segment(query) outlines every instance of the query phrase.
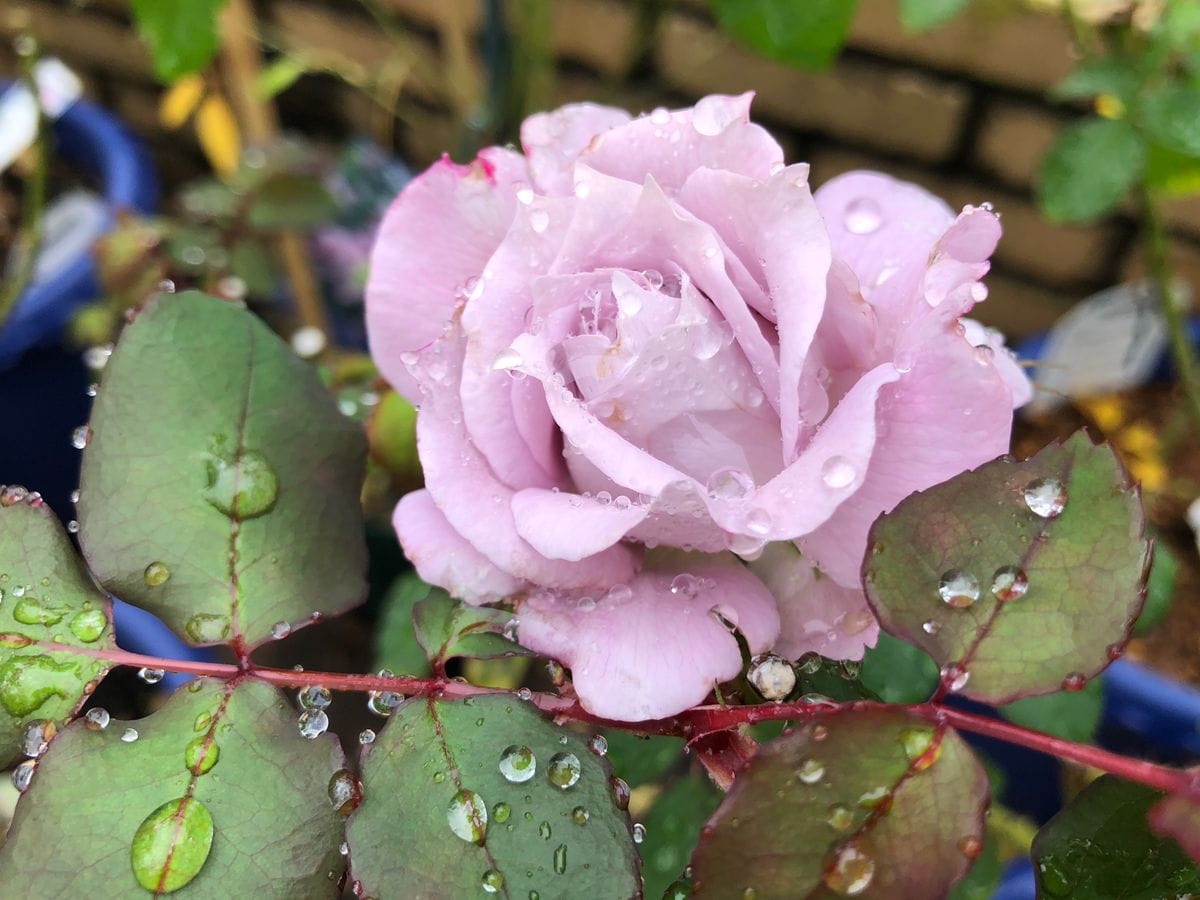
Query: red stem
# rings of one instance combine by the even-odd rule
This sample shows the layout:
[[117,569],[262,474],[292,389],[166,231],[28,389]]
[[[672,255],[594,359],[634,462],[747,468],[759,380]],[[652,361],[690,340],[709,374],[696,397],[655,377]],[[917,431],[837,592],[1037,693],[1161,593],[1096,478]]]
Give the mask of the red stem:
[[[1200,791],[1200,782],[1187,771],[1121,755],[1090,745],[1080,744],[1010,723],[949,707],[935,701],[899,707],[866,701],[845,704],[800,702],[742,706],[696,706],[670,718],[632,723],[604,719],[590,714],[574,699],[543,693],[530,693],[528,700],[555,718],[649,734],[682,736],[690,741],[707,734],[748,724],[836,715],[850,710],[880,708],[901,709],[937,724],[946,724],[984,736],[991,737],[1100,770],[1165,792],[1194,794]],[[124,665],[221,678],[251,677],[283,687],[321,686],[336,691],[392,691],[409,696],[438,695],[448,697],[463,697],[511,691],[482,687],[451,679],[338,673],[259,667],[248,661],[243,665],[167,659],[128,652],[120,649],[103,650],[48,643],[39,645],[50,651],[74,653]]]

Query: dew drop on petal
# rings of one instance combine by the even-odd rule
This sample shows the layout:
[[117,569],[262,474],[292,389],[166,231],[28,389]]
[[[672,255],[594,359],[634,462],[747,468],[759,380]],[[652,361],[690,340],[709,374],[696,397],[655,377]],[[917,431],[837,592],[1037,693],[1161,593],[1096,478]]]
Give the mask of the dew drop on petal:
[[1063,512],[1067,503],[1067,493],[1061,482],[1053,478],[1043,478],[1031,482],[1024,490],[1023,495],[1024,501],[1029,509],[1036,515],[1043,518],[1055,518]]
[[856,476],[856,471],[853,465],[844,457],[835,455],[827,459],[822,467],[822,480],[827,487],[834,489],[842,488],[852,484]]
[[846,230],[854,234],[865,235],[873,233],[879,229],[883,222],[883,214],[878,202],[871,198],[863,197],[851,201],[846,208],[844,214],[844,225]]
[[502,776],[510,783],[523,783],[530,780],[536,774],[536,758],[532,750],[528,746],[514,745],[509,745],[502,753],[499,760],[498,768]]
[[980,597],[980,587],[977,579],[970,573],[961,569],[953,569],[944,573],[939,580],[938,593],[943,602],[956,609],[963,609],[971,606]]
[[996,570],[994,574],[991,587],[991,591],[995,597],[1003,602],[1014,600],[1023,596],[1028,590],[1029,582],[1025,572],[1017,566],[1006,566]]
[[739,114],[736,107],[728,102],[725,98],[714,96],[709,96],[699,100],[694,107],[692,115],[692,126],[700,135],[712,137],[722,134],[730,125],[737,121]]
[[745,523],[746,530],[755,536],[761,538],[765,537],[770,533],[773,523],[770,514],[764,508],[754,508],[748,513]]
[[524,360],[520,352],[510,347],[503,350],[497,355],[492,364],[492,369],[499,371],[514,369],[524,364]]
[[707,494],[714,499],[739,500],[744,498],[755,490],[755,484],[753,478],[746,471],[733,467],[724,467],[714,471],[708,479],[706,485]]

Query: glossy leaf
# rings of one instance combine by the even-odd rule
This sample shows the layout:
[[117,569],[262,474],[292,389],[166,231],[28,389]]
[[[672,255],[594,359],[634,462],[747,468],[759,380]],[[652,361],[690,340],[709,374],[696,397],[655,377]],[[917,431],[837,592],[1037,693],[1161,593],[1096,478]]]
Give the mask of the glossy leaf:
[[1033,855],[1040,896],[1051,898],[1119,897],[1123,900],[1157,900],[1164,897],[1176,897],[1200,891],[1200,872],[1174,842],[1151,833],[1146,814],[1162,795],[1148,788],[1106,775],[1093,782],[1040,830],[1033,844]]
[[218,49],[217,18],[226,0],[131,0],[131,9],[139,34],[149,47],[156,75],[163,82],[170,83],[185,75],[205,69]]
[[250,646],[310,621],[313,613],[339,613],[359,603],[365,594],[365,546],[359,498],[366,449],[361,431],[341,414],[313,371],[257,318],[233,304],[191,292],[153,298],[124,332],[108,363],[93,411],[91,440],[84,454],[79,505],[80,539],[93,572],[112,593],[155,613],[192,644],[211,644],[243,640]]
[[1088,743],[1093,741],[1100,723],[1104,700],[1103,677],[1091,679],[1081,691],[1063,691],[1021,699],[1000,708],[1001,715],[1008,720],[1022,726],[1076,742]]
[[621,900],[639,895],[637,856],[627,815],[614,804],[608,762],[590,752],[581,736],[552,726],[535,709],[509,695],[488,695],[454,703],[415,698],[398,708],[377,740],[363,752],[364,801],[347,822],[352,878],[368,896],[472,897],[485,895],[487,886],[503,896],[580,897]]
[[91,730],[85,720],[76,720],[54,739],[17,807],[7,843],[0,851],[0,883],[35,885],[38,897],[130,897],[142,895],[142,888],[166,893],[185,888],[187,897],[334,897],[343,865],[338,849],[344,820],[330,798],[330,782],[345,769],[341,748],[332,736],[309,741],[299,735],[291,706],[274,687],[248,680],[233,686],[201,679],[176,692],[160,710],[147,718],[131,722],[111,720],[104,729]]
[[996,704],[1064,688],[1076,690],[1118,656],[1142,607],[1149,545],[1143,537],[1144,515],[1139,497],[1109,446],[1096,446],[1081,432],[1021,463],[1005,457],[910,497],[874,524],[864,570],[868,598],[886,631],[926,651],[942,669],[945,682],[969,697]]
[[1200,156],[1200,91],[1194,87],[1182,84],[1170,83],[1148,93],[1144,100],[1142,109],[1144,126],[1153,139],[1168,149],[1193,157]]
[[[96,588],[59,522],[38,496],[16,486],[0,486],[0,768],[20,757],[23,731],[29,724],[47,720],[59,727],[67,722],[109,668],[106,662],[70,652],[71,647],[101,650],[115,647],[109,599]],[[62,650],[50,650],[50,644],[61,646]]]
[[886,633],[880,632],[876,647],[867,649],[864,655],[860,677],[863,685],[886,703],[905,704],[923,702],[933,694],[939,683],[939,668],[924,651]]
[[1114,209],[1141,175],[1145,165],[1146,149],[1132,124],[1126,120],[1110,120],[1091,118],[1066,130],[1044,158],[1037,183],[1038,200],[1045,215],[1052,220],[1084,223],[1096,220]]
[[943,897],[982,849],[988,792],[984,771],[954,730],[935,727],[900,710],[875,709],[845,711],[824,717],[762,746],[736,782],[706,827],[693,861],[696,897],[751,897],[761,900],[844,894],[878,897]]
[[641,819],[645,832],[644,840],[637,846],[642,857],[646,898],[660,898],[671,883],[678,879],[687,865],[699,839],[701,828],[720,803],[721,795],[708,778],[698,772],[669,783],[656,798]]
[[900,0],[899,12],[902,25],[908,30],[918,32],[931,30],[947,22],[968,7],[972,0]]
[[252,227],[262,230],[297,229],[311,229],[327,221],[335,214],[336,206],[332,197],[317,177],[287,172],[279,172],[270,176],[259,186],[249,211],[249,222]]
[[376,667],[389,669],[397,673],[425,676],[429,674],[430,668],[426,652],[416,640],[413,623],[413,609],[416,603],[427,597],[432,588],[413,573],[408,573],[396,579],[388,589],[382,601],[382,610],[376,633]]
[[610,728],[605,734],[608,745],[607,753],[609,761],[618,777],[622,778],[630,787],[635,789],[642,785],[651,783],[664,777],[684,759],[685,741],[681,738],[666,736],[641,736]]
[[1164,541],[1160,540],[1154,544],[1152,564],[1147,580],[1146,601],[1142,614],[1135,624],[1134,635],[1139,637],[1148,634],[1160,622],[1170,609],[1175,592],[1178,565],[1174,553]]
[[763,56],[806,69],[826,69],[841,49],[854,15],[857,0],[806,0],[800,3],[793,0],[708,0],[722,28]]
[[389,390],[383,394],[370,420],[368,434],[372,458],[386,468],[400,483],[418,485],[422,475],[416,441],[416,410],[406,399],[397,392]]
[[486,659],[513,656],[530,656],[531,652],[502,636],[500,632],[513,616],[509,613],[489,607],[471,607],[449,597],[447,593],[439,588],[432,588],[424,599],[416,603],[413,609],[413,622],[417,641],[424,649],[435,670],[443,668],[448,660],[455,657]]

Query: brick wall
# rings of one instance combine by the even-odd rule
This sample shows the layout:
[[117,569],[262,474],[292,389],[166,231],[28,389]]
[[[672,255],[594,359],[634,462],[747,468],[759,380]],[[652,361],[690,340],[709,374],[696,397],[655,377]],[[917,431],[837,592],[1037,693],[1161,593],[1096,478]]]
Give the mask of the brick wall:
[[[989,301],[979,311],[983,318],[1017,335],[1045,327],[1081,296],[1144,270],[1128,213],[1089,228],[1051,225],[1038,215],[1031,199],[1031,183],[1041,156],[1074,112],[1046,103],[1043,93],[1072,67],[1069,34],[1057,20],[1028,13],[1003,12],[987,3],[932,34],[911,37],[899,29],[895,0],[861,0],[848,46],[831,73],[811,74],[760,58],[716,32],[701,0],[678,0],[665,6],[654,41],[639,50],[639,23],[647,13],[640,0],[554,0],[551,37],[559,67],[554,102],[587,98],[640,110],[688,102],[705,93],[757,90],[756,117],[774,132],[792,158],[810,160],[815,184],[855,167],[879,168],[929,187],[955,205],[990,200],[1002,214],[1006,233],[996,257]],[[168,185],[203,171],[203,160],[190,136],[165,134],[156,119],[157,88],[143,48],[129,27],[126,0],[18,0],[30,13],[43,46],[80,70],[91,96],[115,109],[152,145]],[[484,0],[380,0],[405,20],[404,51],[411,64],[402,91],[402,115],[395,123],[395,147],[417,167],[462,144],[461,117],[471,109],[486,82],[482,60],[468,51],[484,26]],[[259,0],[257,10],[271,40],[295,47],[332,50],[368,73],[382,70],[396,53],[395,45],[354,0]],[[279,99],[285,125],[311,135],[334,137],[388,123],[371,101],[331,76],[306,76]],[[1200,289],[1200,200],[1174,204],[1169,215],[1179,270]],[[11,70],[11,60],[0,58],[0,71]]]

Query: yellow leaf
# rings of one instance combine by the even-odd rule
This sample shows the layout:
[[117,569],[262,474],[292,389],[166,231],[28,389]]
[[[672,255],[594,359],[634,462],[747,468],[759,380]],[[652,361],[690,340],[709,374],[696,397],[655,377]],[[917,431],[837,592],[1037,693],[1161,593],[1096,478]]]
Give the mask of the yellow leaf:
[[160,100],[158,114],[160,122],[169,129],[178,129],[184,124],[196,109],[204,94],[205,84],[201,76],[193,74],[183,77],[169,88]]
[[199,142],[203,151],[214,171],[223,178],[228,178],[236,171],[241,151],[239,128],[232,111],[222,95],[217,94],[205,97],[196,114],[195,125]]

